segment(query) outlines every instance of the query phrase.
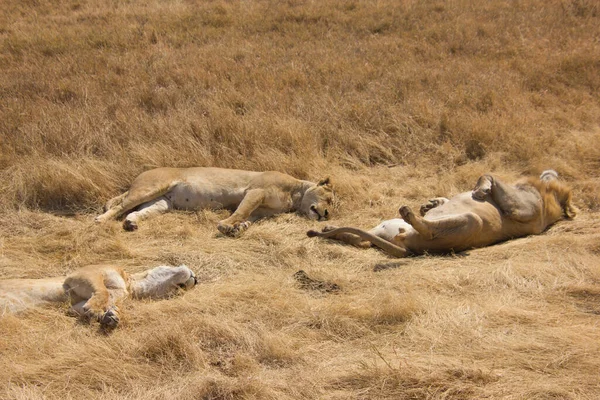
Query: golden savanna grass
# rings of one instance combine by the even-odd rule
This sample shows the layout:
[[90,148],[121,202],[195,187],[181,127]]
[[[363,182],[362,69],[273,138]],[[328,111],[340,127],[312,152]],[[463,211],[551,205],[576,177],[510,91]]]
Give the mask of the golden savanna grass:
[[[171,300],[128,302],[124,323],[109,336],[66,315],[66,305],[0,316],[0,398],[203,399],[419,399],[423,398],[594,399],[600,397],[600,231],[598,227],[600,166],[600,5],[592,0],[452,1],[190,1],[3,0],[0,7],[0,278],[37,278],[61,275],[91,263],[111,262],[133,272],[160,264],[188,264],[201,280],[195,289]],[[400,204],[417,206],[429,197],[448,196],[470,189],[479,175],[490,171],[508,180],[554,167],[574,190],[574,199],[581,212],[576,220],[560,222],[543,234],[451,256],[391,259],[380,253],[307,238],[304,231],[321,225],[290,214],[255,224],[239,239],[222,238],[215,227],[226,211],[174,212],[143,223],[135,233],[123,232],[118,221],[99,226],[92,222],[105,200],[122,192],[138,173],[157,166],[213,166],[285,172],[312,181],[329,174],[337,184],[338,202],[333,224],[369,227],[396,215]],[[342,290],[330,294],[302,289],[291,276],[300,268],[316,278],[337,283]]]

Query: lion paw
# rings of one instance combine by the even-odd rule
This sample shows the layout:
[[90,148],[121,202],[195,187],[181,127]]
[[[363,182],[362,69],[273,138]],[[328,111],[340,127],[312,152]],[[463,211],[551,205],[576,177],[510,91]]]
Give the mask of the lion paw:
[[112,307],[107,311],[98,317],[98,321],[104,329],[112,329],[116,328],[120,321],[118,314],[118,310],[116,307]]
[[399,210],[399,212],[404,221],[408,222],[406,223],[412,224],[412,222],[415,217],[415,216],[412,210],[407,206],[402,206]]
[[484,175],[478,181],[475,187],[472,192],[472,197],[477,200],[484,200],[488,194],[490,194],[492,190],[492,179],[490,176]]
[[245,222],[236,223],[232,225],[224,223],[219,223],[217,228],[223,235],[231,237],[236,237],[248,229],[251,224],[251,221],[243,221]]
[[232,225],[221,223],[219,223],[217,227],[217,228],[223,235],[228,236],[232,236],[232,235],[234,228]]
[[250,221],[245,221],[238,224],[234,225],[234,229],[237,229],[238,234],[240,234],[245,231],[250,227],[251,223]]
[[421,216],[425,216],[425,214],[431,210],[440,206],[448,202],[448,199],[444,198],[435,198],[428,200],[428,202],[420,206],[420,214]]
[[138,225],[136,222],[129,220],[126,219],[123,223],[123,229],[127,231],[134,231],[138,229]]
[[487,195],[491,193],[491,188],[476,188],[476,189],[472,191],[472,197],[477,200],[483,200],[485,199]]

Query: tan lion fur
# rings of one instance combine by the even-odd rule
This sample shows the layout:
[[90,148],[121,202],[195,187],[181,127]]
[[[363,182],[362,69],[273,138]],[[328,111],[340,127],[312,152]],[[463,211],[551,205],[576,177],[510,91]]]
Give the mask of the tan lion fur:
[[25,309],[49,303],[71,302],[69,312],[78,317],[98,320],[102,326],[113,328],[120,322],[120,304],[128,296],[136,298],[160,298],[168,296],[180,289],[189,289],[197,283],[194,272],[185,265],[175,267],[159,266],[140,273],[130,275],[121,268],[109,265],[91,265],[79,269],[65,277],[58,277],[42,279],[16,279],[0,280],[0,314],[17,312]]
[[339,240],[363,248],[373,245],[382,249],[392,256],[401,257],[411,254],[458,252],[473,248],[483,247],[505,240],[533,234],[540,234],[549,226],[564,217],[570,219],[576,217],[577,211],[572,202],[571,189],[557,180],[558,175],[554,170],[543,171],[539,179],[525,178],[509,186],[492,175],[484,175],[480,177],[473,191],[459,194],[451,199],[440,198],[432,199],[421,207],[421,216],[416,216],[409,207],[404,206],[399,209],[402,219],[388,220],[367,232],[357,228],[326,226],[322,232],[308,231],[307,235]]
[[95,218],[98,223],[127,214],[123,225],[126,230],[136,230],[139,222],[154,215],[166,212],[172,209],[216,209],[225,208],[234,211],[230,217],[219,222],[218,229],[224,234],[234,236],[247,229],[252,221],[281,213],[296,211],[314,220],[328,219],[330,212],[330,206],[333,200],[332,186],[328,178],[316,183],[297,179],[277,171],[257,172],[232,169],[195,167],[197,168],[158,168],[143,172],[132,183],[129,191],[106,202],[105,213]]

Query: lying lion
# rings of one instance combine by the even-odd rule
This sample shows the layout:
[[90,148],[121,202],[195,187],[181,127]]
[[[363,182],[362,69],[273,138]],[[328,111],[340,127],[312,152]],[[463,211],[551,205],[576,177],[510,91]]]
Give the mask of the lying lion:
[[50,303],[71,302],[70,314],[86,319],[96,319],[103,328],[111,329],[117,326],[120,320],[120,303],[128,296],[135,298],[165,298],[175,293],[180,289],[191,289],[197,282],[195,275],[185,264],[177,267],[159,266],[144,272],[130,275],[120,268],[111,266],[102,265],[98,266],[88,266],[75,271],[66,277],[39,279],[16,279],[0,280],[0,315],[6,312],[16,312],[31,307]]
[[333,200],[333,191],[328,178],[316,183],[297,179],[276,171],[262,172],[215,168],[199,168],[157,168],[142,173],[133,182],[129,191],[108,201],[105,206],[105,213],[96,218],[96,222],[103,222],[127,213],[123,226],[125,230],[136,230],[139,222],[152,216],[166,212],[174,208],[190,210],[227,208],[234,211],[230,217],[219,222],[218,227],[219,231],[230,236],[235,236],[247,229],[251,222],[261,218],[281,213],[297,211],[314,220],[326,220],[329,216],[329,208]]
[[557,181],[558,175],[554,170],[543,171],[539,179],[532,178],[524,179],[512,185],[505,184],[492,175],[484,175],[480,177],[473,191],[462,193],[450,199],[436,198],[421,206],[419,217],[407,206],[400,207],[401,218],[385,221],[368,232],[355,228],[326,226],[321,233],[313,230],[306,232],[309,237],[319,237],[335,239],[363,248],[375,245],[394,257],[404,257],[411,254],[460,252],[467,249],[487,246],[505,240],[543,232],[547,227],[564,217],[571,219],[576,216],[576,208],[571,204],[571,189]]

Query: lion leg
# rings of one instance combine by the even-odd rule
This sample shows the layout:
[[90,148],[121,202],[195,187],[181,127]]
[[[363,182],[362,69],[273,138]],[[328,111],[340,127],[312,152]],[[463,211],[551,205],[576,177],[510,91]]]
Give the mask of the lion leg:
[[[156,186],[148,188],[143,185],[135,185],[135,181],[131,188],[121,200],[120,202],[116,202],[113,207],[109,209],[103,214],[95,218],[95,222],[99,223],[103,223],[111,219],[114,219],[142,204],[149,202],[162,196],[168,193],[175,184]],[[113,198],[109,201],[112,202]]]
[[120,269],[109,269],[104,272],[104,284],[108,291],[109,297],[107,307],[102,315],[99,316],[98,320],[102,328],[106,330],[114,329],[119,324],[121,316],[121,312],[120,311],[122,302],[129,294],[127,281],[129,279],[126,273]]
[[165,213],[172,209],[172,202],[164,196],[158,198],[142,204],[137,210],[128,214],[123,223],[123,228],[128,231],[132,231],[138,229],[138,222],[145,220],[151,217]]
[[124,299],[128,296],[128,292],[125,286],[121,287],[111,288],[108,289],[109,295],[109,299],[108,306],[105,312],[100,316],[99,315],[98,321],[103,329],[112,329],[116,328],[119,323],[121,319],[121,304]]
[[449,199],[442,197],[437,197],[439,198],[435,198],[428,200],[428,202],[420,206],[420,215],[423,216],[429,211],[446,203],[450,200]]
[[109,220],[114,219],[121,215],[124,211],[124,208],[121,203],[116,205],[108,210],[102,214],[96,217],[95,220],[96,223],[103,223]]
[[492,175],[487,174],[480,177],[471,195],[474,199],[483,201],[489,196],[493,202],[497,205],[505,217],[521,222],[528,222],[538,217],[540,214],[541,197],[538,191],[534,189],[530,191],[528,186],[520,187],[506,184]]
[[230,217],[219,222],[217,227],[220,232],[225,235],[234,237],[239,235],[249,227],[251,223],[248,219],[252,213],[254,211],[262,205],[265,199],[265,191],[262,189],[254,189],[247,192],[234,213]]
[[66,293],[70,294],[72,305],[69,312],[81,318],[94,319],[98,321],[103,329],[111,329],[117,326],[120,320],[120,311],[119,306],[122,300],[128,295],[127,284],[125,280],[126,276],[122,270],[107,269],[109,270],[90,273],[89,271],[77,271],[66,278],[63,287]]
[[[407,206],[402,206],[399,211],[403,219],[408,223],[422,236],[427,240],[437,239],[452,236],[458,238],[464,235],[469,236],[481,230],[483,226],[483,220],[477,215],[470,212],[456,215],[452,215],[447,217],[435,220],[428,220],[414,214],[412,210]],[[400,233],[398,239],[402,239],[402,233]]]
[[103,279],[102,274],[98,274],[91,276],[82,276],[76,273],[68,276],[63,284],[66,293],[70,295],[75,306],[70,310],[80,316],[99,319],[108,309],[110,296]]
[[88,301],[80,301],[72,305],[68,313],[72,316],[87,319],[96,319],[104,329],[114,329],[119,323],[121,319],[121,314],[119,305],[123,299],[127,296],[127,291],[119,290],[109,290],[109,303],[105,310],[95,312],[90,310],[88,303]]
[[118,204],[121,203],[128,193],[128,191],[126,191],[126,192],[120,195],[110,199],[106,202],[103,208],[104,213],[105,212],[114,207]]

